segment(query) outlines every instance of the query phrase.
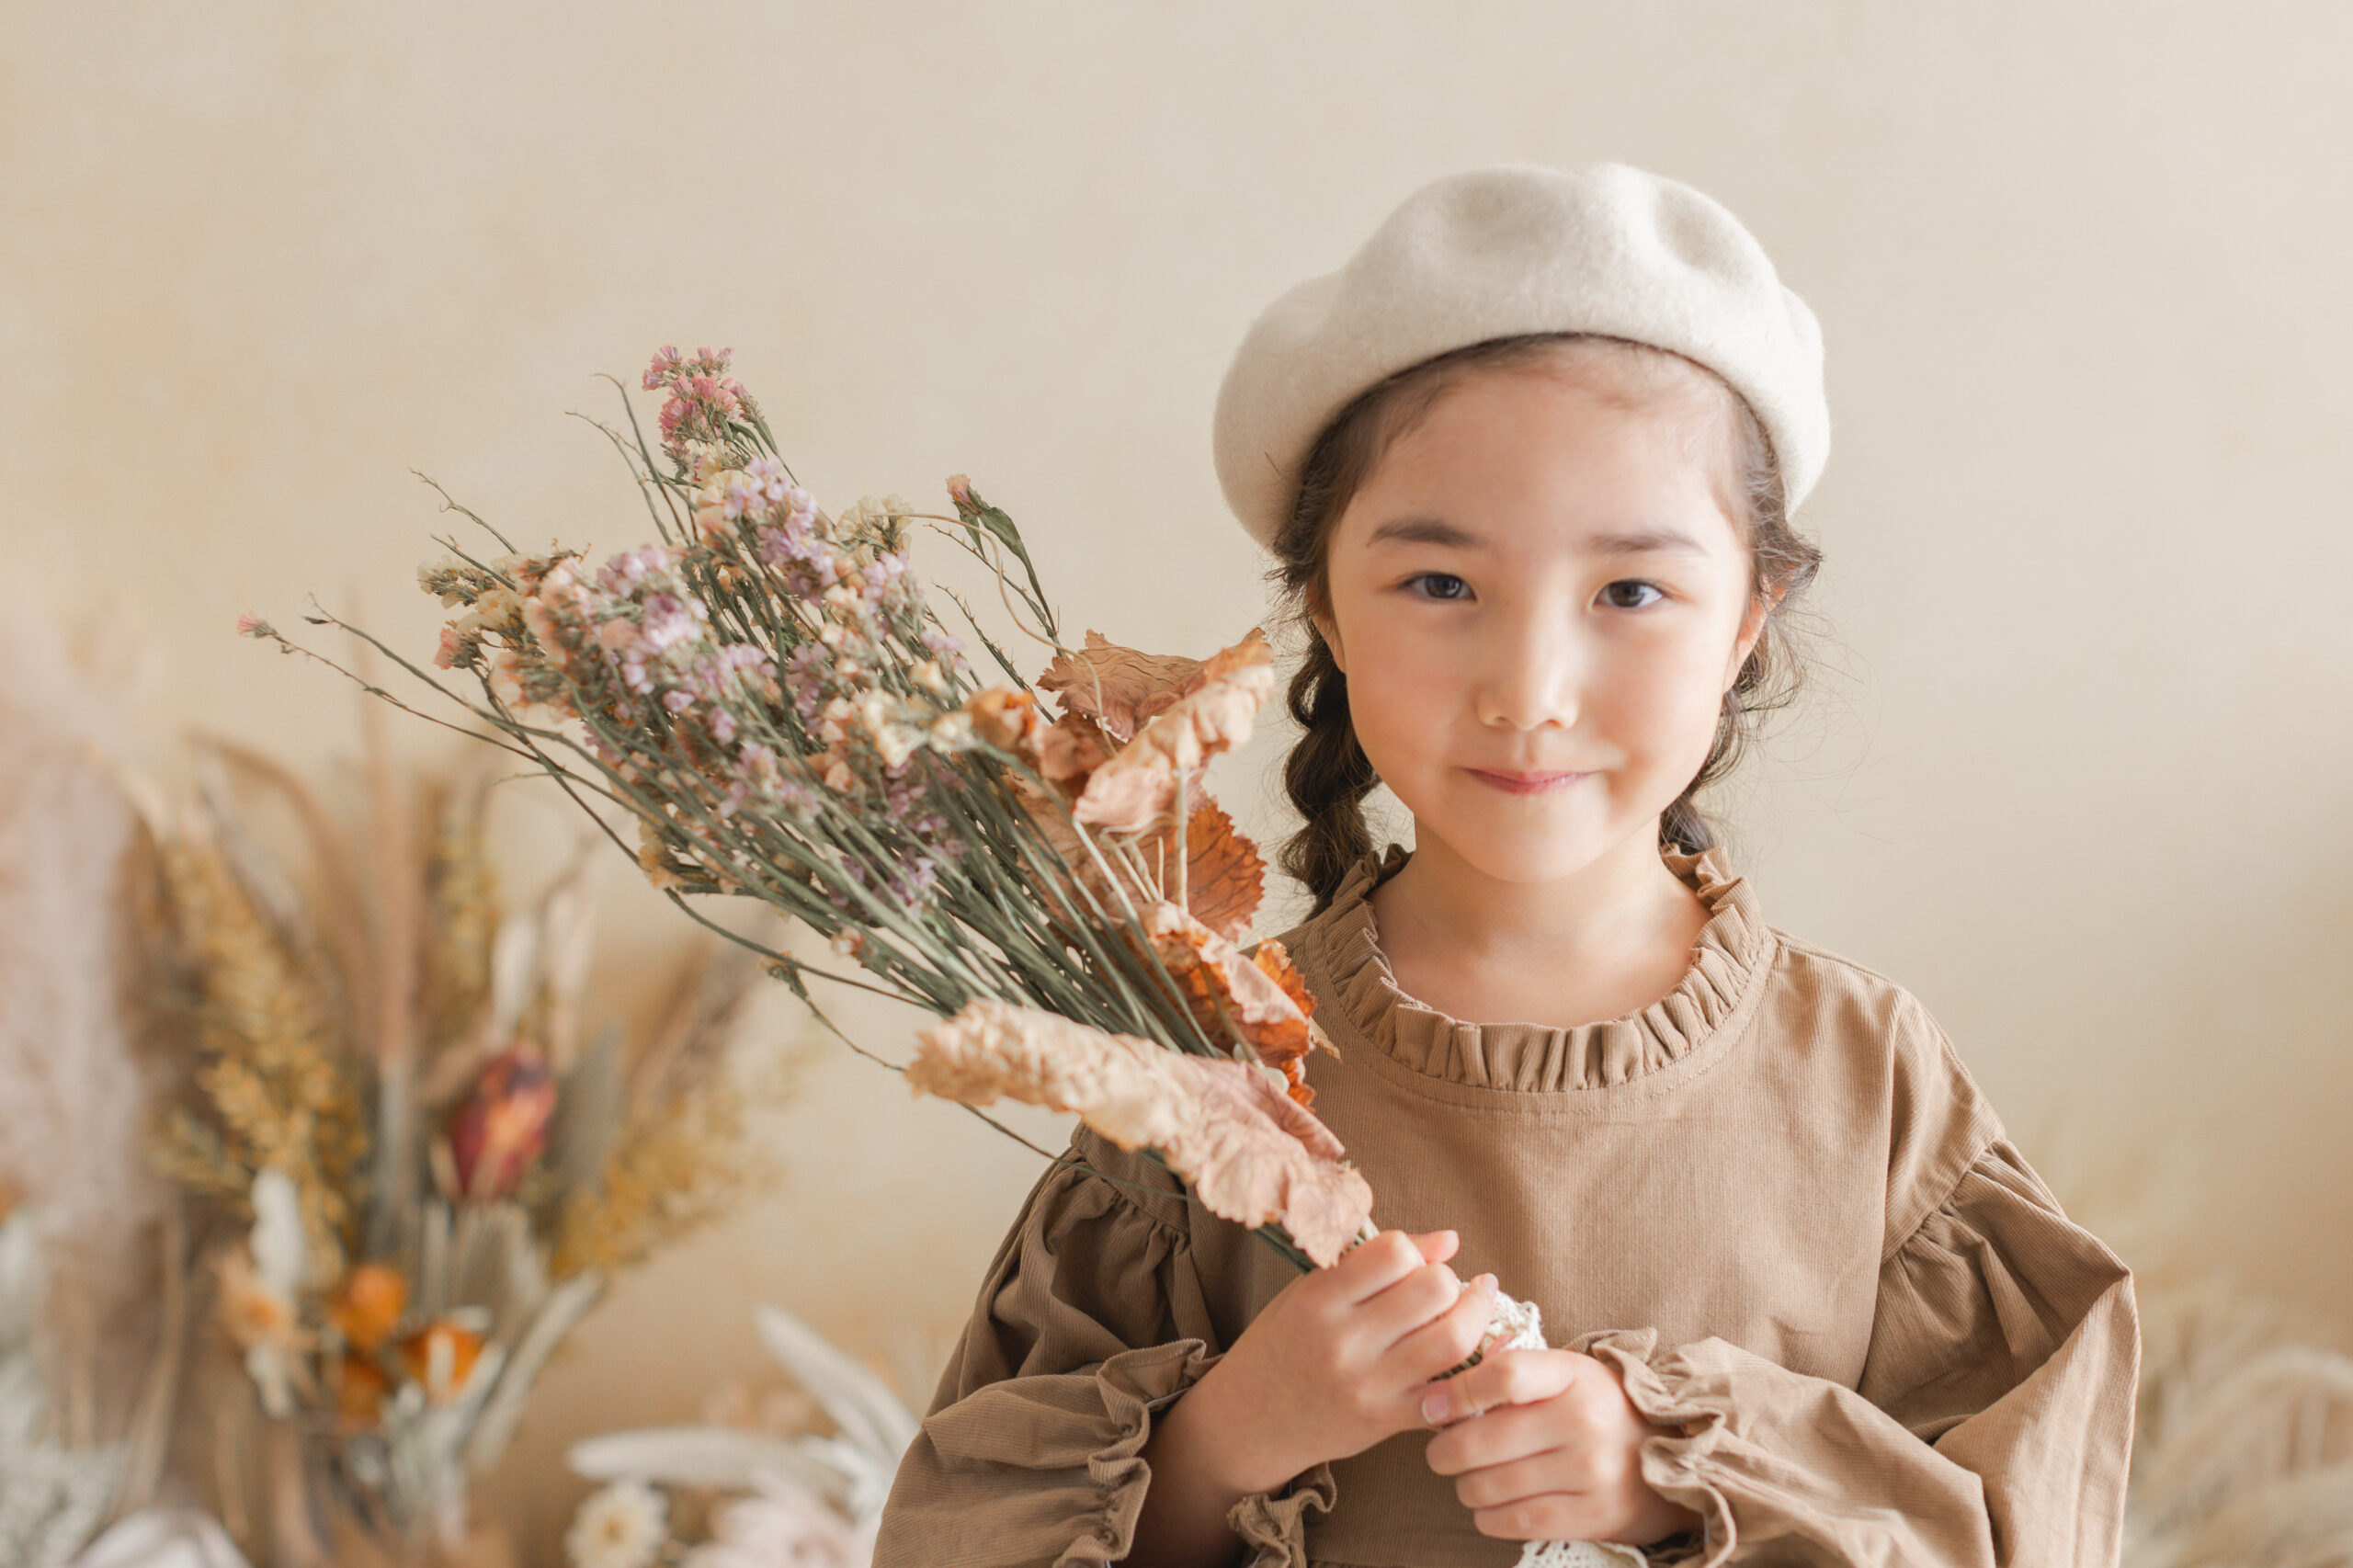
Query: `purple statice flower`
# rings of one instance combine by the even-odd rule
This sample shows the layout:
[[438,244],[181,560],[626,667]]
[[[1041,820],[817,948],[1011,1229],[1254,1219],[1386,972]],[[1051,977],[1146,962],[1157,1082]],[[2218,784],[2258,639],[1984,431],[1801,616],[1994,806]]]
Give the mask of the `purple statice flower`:
[[889,891],[905,906],[911,909],[918,907],[927,891],[937,883],[937,865],[931,857],[918,854],[907,860],[903,870],[889,880]]
[[609,558],[597,574],[597,586],[603,593],[618,597],[628,597],[634,594],[642,582],[650,575],[667,574],[673,563],[670,552],[658,545],[646,545],[635,550],[620,552]]
[[806,496],[806,493],[790,484],[781,460],[773,456],[760,456],[748,462],[742,472],[747,490],[756,502],[764,507],[785,503],[790,495]]
[[649,652],[658,653],[699,637],[710,612],[699,599],[665,591],[649,594],[643,601],[640,631],[641,642]]
[[762,562],[779,569],[790,591],[801,598],[815,598],[842,581],[841,562],[832,543],[819,536],[814,526],[814,513],[794,509],[778,522],[759,527],[756,534],[756,546]]
[[733,351],[702,349],[691,360],[666,347],[655,356],[642,381],[646,390],[669,393],[658,418],[665,446],[674,458],[685,462],[688,444],[699,441],[716,443],[724,441],[729,426],[738,421],[745,411],[745,389],[740,381],[726,373]]
[[667,386],[680,372],[684,362],[679,350],[676,346],[665,346],[656,352],[642,378],[642,384],[644,390],[653,391]]
[[802,642],[787,654],[783,684],[790,695],[796,713],[804,721],[813,718],[825,695],[828,651],[816,642]]
[[869,605],[881,607],[892,595],[891,590],[904,579],[909,561],[904,551],[881,551],[859,572],[861,595]]

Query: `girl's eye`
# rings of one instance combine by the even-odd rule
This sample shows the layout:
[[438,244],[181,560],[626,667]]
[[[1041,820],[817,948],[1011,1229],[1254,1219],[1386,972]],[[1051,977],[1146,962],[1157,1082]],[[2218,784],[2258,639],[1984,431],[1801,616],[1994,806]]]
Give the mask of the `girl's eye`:
[[1600,597],[1603,602],[1612,608],[1633,609],[1643,608],[1663,598],[1665,595],[1654,585],[1639,580],[1621,580],[1608,585],[1602,589]]
[[1468,597],[1469,585],[1462,578],[1448,574],[1432,572],[1419,574],[1407,580],[1407,587],[1417,589],[1423,596],[1433,599],[1452,601]]

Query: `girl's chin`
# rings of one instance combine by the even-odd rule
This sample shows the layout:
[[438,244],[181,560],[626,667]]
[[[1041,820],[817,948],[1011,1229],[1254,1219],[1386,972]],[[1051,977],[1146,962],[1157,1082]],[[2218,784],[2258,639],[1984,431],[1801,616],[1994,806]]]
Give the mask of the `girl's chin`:
[[1536,885],[1568,881],[1623,846],[1631,835],[1654,834],[1655,815],[1620,820],[1593,809],[1597,802],[1588,799],[1516,800],[1498,802],[1491,796],[1483,809],[1415,815],[1415,843],[1442,842],[1452,858],[1495,882],[1511,885]]

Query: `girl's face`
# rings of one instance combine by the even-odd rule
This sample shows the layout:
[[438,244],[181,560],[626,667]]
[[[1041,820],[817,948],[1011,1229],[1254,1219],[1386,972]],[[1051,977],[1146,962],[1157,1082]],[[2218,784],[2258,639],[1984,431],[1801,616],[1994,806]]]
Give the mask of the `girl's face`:
[[1441,843],[1452,858],[1501,882],[1562,881],[1638,838],[1649,855],[1660,816],[1705,763],[1722,700],[1763,626],[1763,608],[1752,593],[1748,548],[1722,497],[1730,410],[1697,370],[1645,377],[1638,396],[1626,396],[1610,367],[1569,362],[1476,370],[1441,394],[1421,420],[1395,440],[1341,514],[1327,547],[1328,610],[1313,615],[1344,673],[1356,734],[1380,776],[1415,816],[1417,846]]

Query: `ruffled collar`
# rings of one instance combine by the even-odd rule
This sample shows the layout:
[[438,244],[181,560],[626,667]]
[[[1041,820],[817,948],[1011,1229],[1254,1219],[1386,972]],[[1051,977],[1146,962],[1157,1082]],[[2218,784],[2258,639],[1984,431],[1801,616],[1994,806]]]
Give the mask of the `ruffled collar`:
[[1754,1004],[1777,944],[1746,879],[1733,874],[1721,848],[1692,855],[1662,848],[1664,863],[1697,892],[1709,913],[1683,979],[1660,1000],[1625,1017],[1568,1028],[1529,1023],[1472,1024],[1447,1017],[1402,992],[1379,945],[1369,894],[1407,860],[1404,847],[1392,843],[1383,858],[1366,857],[1350,869],[1329,906],[1301,927],[1318,960],[1319,1020],[1330,1025],[1336,1012],[1350,1033],[1405,1067],[1433,1079],[1483,1089],[1550,1094],[1623,1085],[1688,1058]]

